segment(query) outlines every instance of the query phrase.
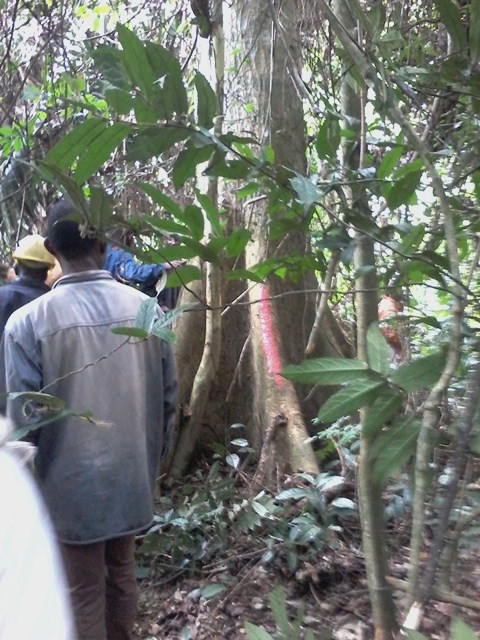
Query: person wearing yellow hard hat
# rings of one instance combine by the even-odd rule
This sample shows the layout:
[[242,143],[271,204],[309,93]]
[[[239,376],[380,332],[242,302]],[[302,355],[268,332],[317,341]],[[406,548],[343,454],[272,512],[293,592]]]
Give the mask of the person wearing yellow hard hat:
[[13,254],[18,278],[0,288],[0,337],[2,336],[6,323],[14,311],[49,291],[50,287],[45,284],[48,271],[55,266],[55,257],[44,247],[44,238],[37,234],[26,236],[20,240]]

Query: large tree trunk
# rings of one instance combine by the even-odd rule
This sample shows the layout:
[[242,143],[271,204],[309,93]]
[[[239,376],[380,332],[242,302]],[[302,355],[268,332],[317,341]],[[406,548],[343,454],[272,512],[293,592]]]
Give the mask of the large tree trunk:
[[[216,440],[227,444],[232,437],[227,428],[233,423],[245,423],[249,441],[261,455],[260,481],[275,471],[318,470],[317,461],[311,446],[305,443],[309,435],[309,425],[324,397],[321,392],[305,401],[309,391],[296,386],[281,377],[280,372],[285,365],[302,361],[314,319],[317,282],[313,271],[294,279],[287,273],[284,279],[274,276],[268,277],[263,285],[225,281],[221,298],[225,305],[242,298],[223,312],[222,343],[218,375],[211,388],[203,421],[202,442]],[[254,134],[263,145],[273,148],[278,175],[282,174],[282,167],[304,174],[306,170],[303,107],[294,80],[300,67],[300,37],[298,31],[297,2],[289,0],[274,6],[267,0],[253,3],[246,0],[234,0],[231,6],[223,8],[228,12],[225,25],[226,41],[232,46],[226,68],[231,69],[237,91],[227,95],[226,129],[234,129],[239,135]],[[247,203],[242,208],[225,193],[221,197],[222,204],[228,210],[232,227],[244,226],[252,232],[253,240],[246,251],[245,264],[235,264],[236,268],[248,267],[273,256],[304,254],[309,249],[307,236],[299,231],[285,234],[281,239],[271,240],[270,227],[273,219],[264,201]],[[176,349],[181,381],[181,399],[187,404],[194,382],[192,372],[198,365],[204,338],[204,326],[196,311],[180,320]],[[324,320],[325,327],[312,355],[341,355],[342,336],[328,308]]]

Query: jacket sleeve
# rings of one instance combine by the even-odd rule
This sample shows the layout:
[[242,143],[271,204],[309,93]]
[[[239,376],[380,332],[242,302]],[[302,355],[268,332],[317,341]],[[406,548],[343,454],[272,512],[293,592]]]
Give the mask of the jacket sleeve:
[[[8,324],[2,340],[3,345],[5,368],[5,385],[7,393],[24,392],[39,392],[43,387],[39,348],[35,343],[34,333],[22,325],[22,331],[17,327],[10,329]],[[15,428],[20,428],[26,426],[33,426],[35,422],[39,422],[42,418],[34,411],[29,417],[25,413],[25,399],[21,398],[7,398],[7,412],[13,423]],[[36,440],[36,432],[27,438],[31,441]],[[19,337],[21,332],[21,340]]]
[[114,253],[118,253],[116,269],[114,276],[119,279],[128,283],[135,283],[141,285],[152,285],[159,279],[163,271],[163,266],[158,264],[142,264],[136,261],[131,254],[126,251],[117,249]]

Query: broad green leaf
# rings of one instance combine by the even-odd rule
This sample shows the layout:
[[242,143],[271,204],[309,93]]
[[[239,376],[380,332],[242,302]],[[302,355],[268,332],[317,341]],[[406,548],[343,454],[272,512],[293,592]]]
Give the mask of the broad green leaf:
[[377,170],[377,178],[382,179],[382,180],[389,176],[396,167],[404,151],[404,146],[400,144],[397,144],[384,154],[384,155]]
[[298,175],[290,180],[290,183],[297,196],[296,199],[306,211],[321,198],[322,193],[318,186],[310,179],[302,175]]
[[372,480],[377,486],[381,484],[401,467],[415,451],[416,447],[416,443],[420,429],[420,423],[412,416],[407,416],[400,419],[388,427],[386,431],[377,435],[373,443],[371,452],[373,465]]
[[251,232],[247,229],[241,228],[243,229],[235,229],[228,237],[225,245],[226,255],[230,258],[239,256],[243,251],[251,238]]
[[205,162],[210,158],[214,150],[214,145],[208,145],[200,148],[196,147],[189,143],[185,149],[180,152],[175,163],[172,174],[172,180],[175,187],[177,189],[181,188],[187,180],[194,177],[196,173],[196,169],[198,164]]
[[247,621],[245,624],[245,630],[247,634],[248,640],[274,640],[273,636],[266,631],[262,628]]
[[138,185],[154,202],[178,219],[182,219],[183,215],[182,211],[178,204],[163,192],[158,189],[149,183],[139,182]]
[[211,247],[203,244],[189,237],[184,237],[183,242],[185,246],[195,251],[195,255],[199,256],[203,260],[215,264],[220,265],[221,261],[220,256],[217,251],[213,251]]
[[317,153],[320,159],[328,158],[332,160],[336,160],[336,155],[341,139],[341,129],[338,117],[329,113],[321,124],[317,136],[315,145]]
[[452,622],[451,627],[451,640],[478,640],[478,636],[473,631],[466,623],[456,617]]
[[79,212],[88,220],[90,213],[87,201],[80,186],[75,183],[72,179],[54,165],[48,164],[42,161],[39,161],[37,168],[40,174],[44,176],[48,180],[54,182],[68,198]]
[[192,303],[180,305],[168,311],[159,317],[156,321],[154,327],[158,328],[162,328],[166,327],[170,325],[184,313],[191,310],[199,308],[200,303]]
[[333,422],[341,417],[350,415],[362,407],[370,405],[373,401],[386,387],[385,383],[374,379],[360,380],[348,384],[332,396],[323,404],[318,413],[316,422]]
[[396,370],[390,377],[391,382],[397,385],[408,392],[413,392],[431,386],[437,382],[442,372],[446,358],[446,352],[443,350],[421,358],[417,359],[411,363],[403,365]]
[[89,222],[95,229],[104,230],[110,226],[113,210],[113,198],[101,187],[97,185],[92,185],[90,188],[90,209]]
[[[435,0],[435,3],[440,14],[441,19],[445,26],[451,38],[455,50],[459,50],[466,49],[467,45],[465,29],[462,22],[461,12],[457,4],[451,0]],[[474,4],[476,0],[472,0],[472,4]]]
[[287,638],[289,634],[290,629],[288,611],[284,591],[279,585],[269,594],[269,599],[273,615],[277,626],[284,637]]
[[207,195],[200,193],[196,188],[195,193],[196,197],[201,206],[204,211],[206,216],[210,223],[212,231],[212,235],[219,237],[223,237],[223,227],[217,207],[215,206]]
[[38,422],[18,427],[9,437],[9,441],[18,441],[24,439],[27,434],[32,433],[50,424],[55,424],[64,419],[72,417],[83,418],[87,420],[91,420],[92,414],[89,412],[84,412],[80,413],[67,409],[63,409]]
[[292,500],[299,500],[311,496],[311,490],[305,489],[298,487],[292,487],[281,492],[275,496],[275,500],[283,501]]
[[417,631],[413,630],[405,630],[407,640],[428,640],[427,636]]
[[133,108],[134,101],[129,91],[127,91],[114,87],[105,90],[104,95],[106,100],[112,109],[119,115],[128,115]]
[[154,82],[156,78],[149,62],[144,44],[135,33],[123,25],[118,24],[117,29],[118,37],[124,53],[123,59],[123,63],[127,73],[132,83],[137,86],[148,99],[152,92]]
[[197,267],[193,265],[184,265],[179,267],[173,271],[169,272],[167,283],[167,287],[173,287],[182,286],[191,282],[202,279],[202,274],[201,270]]
[[419,170],[417,171],[413,171],[406,174],[396,182],[392,186],[386,195],[386,200],[389,208],[393,210],[403,204],[408,203],[418,187],[424,170]]
[[107,129],[108,123],[103,120],[96,118],[90,118],[77,125],[56,144],[52,147],[43,160],[44,164],[54,165],[60,169],[67,169],[71,167],[74,161],[103,131]]
[[169,50],[157,43],[151,42],[146,42],[145,47],[149,63],[154,72],[156,82],[153,94],[152,103],[157,109],[159,118],[170,119],[173,114],[187,116],[189,107],[187,93],[182,76],[182,70],[179,61]]
[[250,280],[254,282],[261,283],[265,282],[263,278],[252,271],[244,269],[233,269],[226,272],[224,276],[226,280]]
[[311,384],[334,385],[365,379],[372,379],[366,363],[360,360],[343,358],[320,358],[316,359],[307,360],[298,365],[289,365],[282,370],[281,375],[286,378],[301,384]]
[[202,595],[205,599],[209,599],[221,593],[226,589],[225,585],[218,583],[214,583],[208,585],[202,589]]
[[148,337],[149,334],[143,329],[136,327],[128,327],[115,327],[111,329],[111,333],[118,335],[123,335],[128,337],[132,337],[144,339]]
[[112,46],[101,44],[89,52],[94,61],[95,66],[100,72],[104,80],[111,86],[127,90],[131,87],[124,65],[124,52]]
[[238,180],[246,178],[252,168],[242,159],[226,159],[224,153],[216,151],[214,155],[214,158],[205,172],[206,175],[224,177],[234,180]]
[[369,327],[367,331],[367,347],[368,361],[371,369],[385,375],[388,373],[390,367],[389,352],[388,346],[384,337],[380,331],[378,322],[374,322]]
[[127,150],[127,159],[135,161],[146,161],[153,157],[158,156],[169,150],[179,142],[185,140],[189,135],[188,128],[169,125],[162,127],[151,127],[139,132],[131,142],[129,142]]
[[201,241],[203,237],[204,233],[204,219],[202,211],[198,206],[190,204],[186,206],[183,215],[183,219],[188,226],[191,232],[192,237],[194,240]]
[[124,123],[115,123],[103,129],[94,139],[93,138],[79,157],[75,172],[75,179],[77,184],[81,185],[99,169],[108,159],[112,153],[131,130],[131,125]]
[[170,329],[164,327],[158,326],[156,322],[152,328],[151,335],[152,335],[166,341],[167,343],[171,344],[174,342],[175,336],[174,332]]
[[194,83],[197,94],[197,120],[199,125],[208,129],[212,128],[214,119],[217,113],[217,102],[215,93],[206,78],[198,71],[195,72]]
[[401,396],[390,390],[387,390],[377,397],[372,405],[368,409],[365,419],[362,426],[364,432],[367,437],[372,437],[391,419],[399,414],[402,406],[402,401]]
[[158,313],[158,307],[156,298],[153,297],[146,300],[142,301],[137,311],[135,321],[135,326],[144,330],[145,332],[150,333]]
[[13,400],[16,399],[20,399],[25,402],[30,401],[48,408],[51,410],[56,411],[62,410],[65,406],[65,402],[61,399],[53,395],[41,392],[26,391],[22,392],[12,392],[8,394],[9,399]]
[[480,61],[480,1],[472,0],[470,4],[470,14],[468,22],[468,27],[471,63],[476,66]]

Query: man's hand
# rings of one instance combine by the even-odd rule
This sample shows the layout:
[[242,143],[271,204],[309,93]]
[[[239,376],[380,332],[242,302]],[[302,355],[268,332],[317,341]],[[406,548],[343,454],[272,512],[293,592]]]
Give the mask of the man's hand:
[[170,271],[175,269],[187,263],[185,259],[180,259],[178,260],[174,260],[170,262],[165,262],[163,266],[165,271]]

